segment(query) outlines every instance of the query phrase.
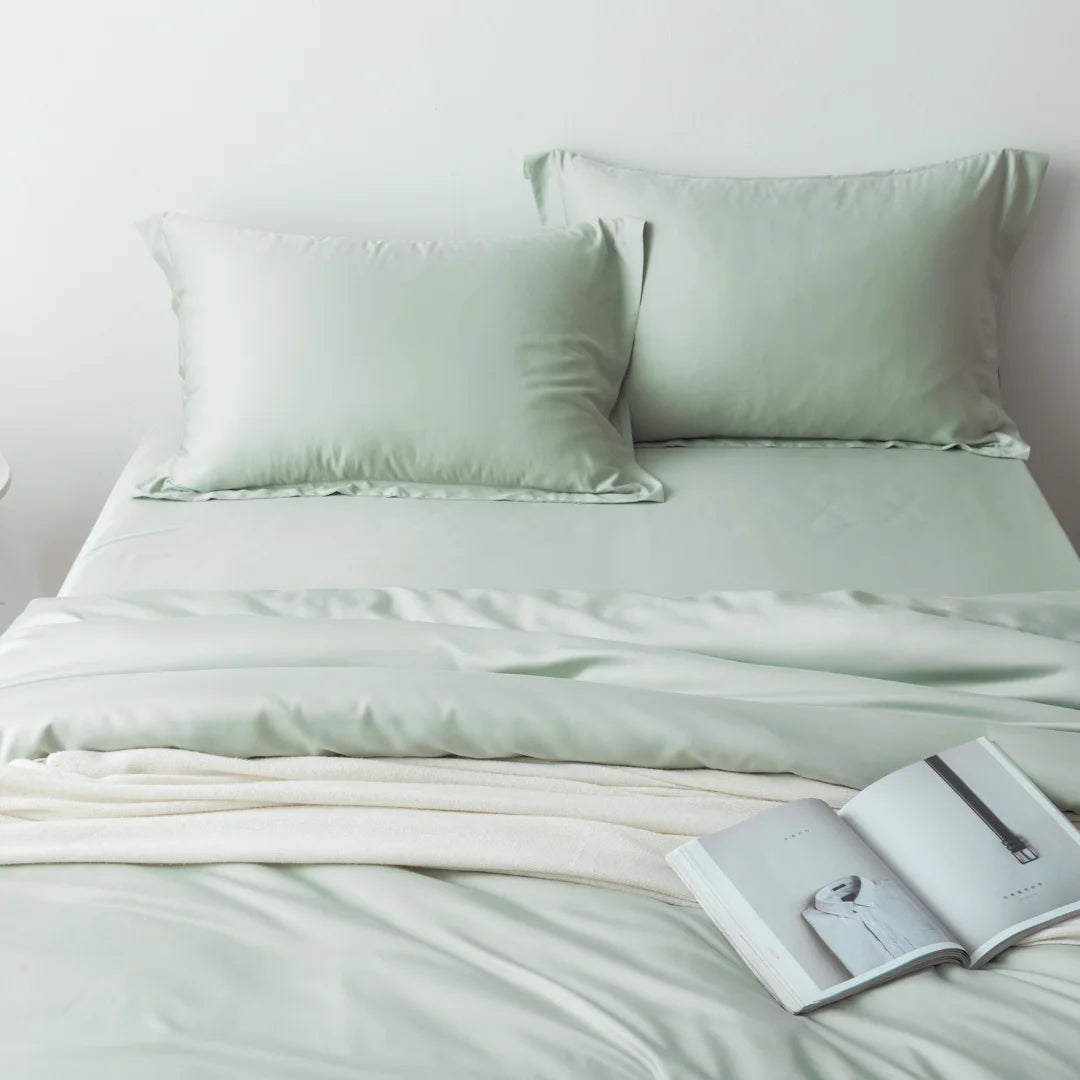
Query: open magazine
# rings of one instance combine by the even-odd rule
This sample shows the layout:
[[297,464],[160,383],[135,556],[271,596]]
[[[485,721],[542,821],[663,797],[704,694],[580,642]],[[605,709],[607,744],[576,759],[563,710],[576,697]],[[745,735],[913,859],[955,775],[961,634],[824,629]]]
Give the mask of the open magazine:
[[786,1008],[799,1014],[927,966],[953,960],[976,968],[1026,934],[1080,911],[1080,833],[992,742],[982,737],[900,769],[865,788],[837,812],[816,798],[800,800],[768,810],[742,823],[679,847],[668,856],[669,862],[746,963]]

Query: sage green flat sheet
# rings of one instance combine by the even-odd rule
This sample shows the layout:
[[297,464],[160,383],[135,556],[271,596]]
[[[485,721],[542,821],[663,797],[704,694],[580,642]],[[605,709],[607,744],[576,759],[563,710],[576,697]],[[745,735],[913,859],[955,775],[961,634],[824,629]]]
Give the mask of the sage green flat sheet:
[[[1042,1078],[1073,1080],[1080,1051],[1080,948],[1046,943],[1013,950],[978,972],[937,968],[804,1018],[787,1015],[734,958],[702,912],[600,887],[500,875],[352,866],[231,866],[38,865],[0,868],[0,1073],[6,1080],[405,1077],[657,1078],[804,1077],[838,1080]],[[167,592],[36,601],[0,641],[0,749],[5,759],[70,747],[105,749],[155,744],[242,756],[316,753],[516,756],[675,768],[699,765],[750,772],[786,772],[857,787],[911,759],[978,734],[991,735],[1063,807],[1080,810],[1080,594],[1064,592],[964,599],[908,599],[850,592],[822,596],[735,591],[677,601],[635,594],[451,592],[392,589],[280,593]]]
[[1065,944],[1013,949],[980,972],[935,968],[807,1017],[792,1017],[775,1003],[720,938],[704,914],[628,893],[559,882],[466,873],[420,873],[392,867],[222,867],[46,866],[7,867],[0,871],[0,965],[0,1073],[8,1080],[505,1080],[929,1080],[1075,1080],[1080,1050],[1080,949]]
[[527,758],[673,769],[700,768],[796,775],[857,789],[913,760],[983,734],[992,738],[1061,806],[1080,812],[1080,771],[1072,767],[1080,750],[1080,591],[965,598],[906,598],[851,591],[821,594],[733,591],[674,600],[637,593],[390,589],[283,592],[159,591],[33,601],[0,639],[0,761],[38,757],[62,749],[115,750],[161,747],[242,758],[327,754],[399,757]]

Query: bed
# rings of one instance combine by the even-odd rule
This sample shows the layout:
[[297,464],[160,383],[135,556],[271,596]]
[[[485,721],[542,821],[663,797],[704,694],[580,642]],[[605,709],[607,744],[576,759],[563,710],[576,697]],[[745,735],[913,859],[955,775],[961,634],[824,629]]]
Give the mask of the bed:
[[[6,926],[0,1036],[4,1074],[13,1077],[260,1077],[428,1076],[751,1077],[1073,1076],[1080,1047],[1075,1022],[1080,983],[1075,945],[1049,944],[1013,950],[981,973],[939,967],[809,1018],[789,1017],[768,997],[699,910],[609,887],[511,874],[372,865],[135,865],[118,863],[7,866],[0,875],[0,910]],[[670,489],[666,504],[627,510],[338,498],[203,504],[132,500],[130,487],[169,441],[158,434],[142,445],[121,477],[63,587],[68,604],[132,590],[306,589],[393,586],[435,589],[574,590],[587,584],[675,595],[729,588],[846,589],[958,594],[1080,588],[1080,565],[1021,463],[925,452],[695,448],[644,450],[641,456]]]
[[1044,155],[1008,149],[914,170],[849,177],[737,180],[659,176],[558,151],[526,161],[546,231],[507,240],[420,243],[266,233],[164,213],[141,228],[169,283],[179,324],[184,430],[151,432],[120,477],[57,597],[34,600],[0,640],[0,1076],[20,1080],[414,1077],[630,1080],[801,1077],[833,1079],[1075,1077],[1080,1053],[1080,919],[1045,929],[976,972],[937,966],[805,1017],[786,1013],[737,957],[664,860],[675,846],[800,797],[836,806],[894,768],[987,735],[1065,812],[1080,815],[1080,563],[1025,468],[1026,445],[1000,403],[995,305],[1047,165]]

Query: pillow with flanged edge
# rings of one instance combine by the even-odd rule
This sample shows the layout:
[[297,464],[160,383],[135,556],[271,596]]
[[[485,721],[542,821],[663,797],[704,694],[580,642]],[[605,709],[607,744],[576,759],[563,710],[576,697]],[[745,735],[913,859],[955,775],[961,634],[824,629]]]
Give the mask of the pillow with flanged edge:
[[1001,405],[998,377],[997,303],[1008,266],[1026,227],[1048,160],[1045,155],[1011,149],[926,167],[864,175],[753,179],[686,177],[618,167],[559,150],[526,158],[525,166],[543,223],[554,226],[599,215],[629,215],[646,218],[646,275],[634,352],[626,388],[635,437],[640,442],[679,442],[702,439],[745,445],[896,445],[967,448],[990,456],[1026,457],[1028,449]]
[[643,258],[642,222],[629,219],[594,221],[518,239],[453,242],[372,241],[277,234],[217,224],[178,214],[162,214],[142,222],[139,229],[171,286],[178,326],[185,426],[180,451],[138,491],[145,497],[185,500],[336,494],[541,501],[622,502],[663,500],[662,485],[635,462],[619,396],[630,354],[640,298]]

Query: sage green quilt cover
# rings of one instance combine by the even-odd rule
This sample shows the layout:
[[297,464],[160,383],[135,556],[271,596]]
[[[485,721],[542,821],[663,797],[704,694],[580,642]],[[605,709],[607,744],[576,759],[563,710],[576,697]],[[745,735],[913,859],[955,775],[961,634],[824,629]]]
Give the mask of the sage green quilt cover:
[[[595,1077],[1074,1078],[1080,1054],[1080,950],[1065,942],[1016,948],[979,971],[933,969],[806,1017],[790,1017],[765,993],[700,911],[605,887],[469,871],[345,865],[42,865],[0,867],[0,1074],[13,1080],[81,1078]],[[1052,593],[961,599],[909,599],[868,594],[717,593],[679,601],[634,594],[452,592],[389,589],[295,593],[154,593],[36,601],[0,641],[0,758],[37,757],[55,750],[163,746],[243,757],[315,754],[516,757],[657,767],[787,773],[856,788],[914,758],[981,734],[994,738],[1063,808],[1080,810],[1080,593]]]

